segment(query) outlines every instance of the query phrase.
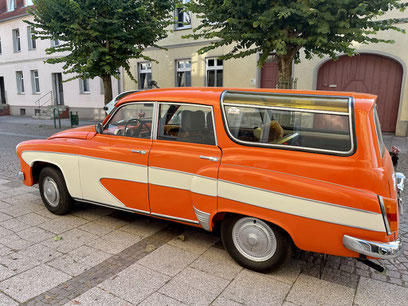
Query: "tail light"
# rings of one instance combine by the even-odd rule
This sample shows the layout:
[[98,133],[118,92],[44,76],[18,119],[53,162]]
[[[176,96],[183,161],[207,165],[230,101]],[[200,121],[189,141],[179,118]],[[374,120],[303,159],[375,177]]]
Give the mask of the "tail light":
[[379,196],[379,202],[384,221],[385,226],[387,233],[387,235],[389,235],[393,232],[394,232],[398,231],[399,219],[399,213],[398,209],[397,200],[386,198]]

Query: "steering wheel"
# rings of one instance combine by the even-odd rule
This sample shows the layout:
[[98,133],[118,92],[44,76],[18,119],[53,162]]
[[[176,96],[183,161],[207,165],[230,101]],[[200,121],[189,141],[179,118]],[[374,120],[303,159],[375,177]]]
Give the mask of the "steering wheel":
[[275,144],[281,144],[293,139],[299,136],[299,134],[300,133],[297,132],[293,133],[289,135],[283,137],[272,142],[270,143]]
[[131,123],[133,123],[133,125],[137,125],[139,122],[139,125],[141,121],[139,119],[136,118],[128,120],[124,127],[124,135],[127,136],[134,136],[134,133],[129,129],[128,131],[127,126]]
[[146,137],[141,137],[141,135],[140,134],[144,126],[146,128],[149,134],[150,137],[151,133],[151,129],[147,124],[146,122],[140,121],[139,127],[137,129],[134,133],[134,137],[144,138]]

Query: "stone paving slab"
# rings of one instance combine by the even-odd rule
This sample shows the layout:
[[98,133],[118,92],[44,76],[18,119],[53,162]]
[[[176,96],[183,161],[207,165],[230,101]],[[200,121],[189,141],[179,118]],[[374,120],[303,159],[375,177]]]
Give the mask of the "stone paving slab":
[[306,275],[301,274],[291,289],[285,301],[291,302],[297,305],[352,305],[355,293],[354,289],[341,285]]
[[355,305],[375,305],[379,306],[398,305],[408,305],[408,289],[396,285],[385,283],[380,281],[376,281],[363,277],[362,277],[359,282],[354,301]]

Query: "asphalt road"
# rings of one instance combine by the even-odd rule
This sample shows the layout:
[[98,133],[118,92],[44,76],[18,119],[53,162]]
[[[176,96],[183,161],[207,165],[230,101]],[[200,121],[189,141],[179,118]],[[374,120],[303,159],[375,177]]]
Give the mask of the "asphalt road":
[[[71,128],[69,120],[64,118],[62,121],[62,129],[55,129],[52,120],[37,120],[25,117],[5,116],[0,116],[0,178],[3,178],[12,180],[16,180],[20,168],[18,159],[15,153],[15,149],[18,144],[23,141],[35,139],[44,139],[62,130]],[[94,122],[88,121],[81,121],[80,125],[94,124]]]

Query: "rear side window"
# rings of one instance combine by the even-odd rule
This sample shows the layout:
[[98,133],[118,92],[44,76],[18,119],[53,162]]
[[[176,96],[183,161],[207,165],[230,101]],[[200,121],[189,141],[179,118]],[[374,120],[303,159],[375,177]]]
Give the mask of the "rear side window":
[[345,154],[351,153],[353,149],[349,103],[349,98],[335,98],[330,102],[330,98],[287,96],[279,96],[267,94],[227,93],[224,97],[222,104],[224,116],[228,132],[233,139],[244,144],[285,148]]
[[215,145],[215,135],[213,121],[213,116],[212,107],[186,104],[185,105],[177,104],[160,104],[160,113],[158,133],[158,139],[211,145]]
[[377,108],[375,105],[373,112],[375,124],[376,131],[378,143],[379,148],[381,156],[382,157],[384,156],[385,148],[382,135],[381,127],[377,110]]

